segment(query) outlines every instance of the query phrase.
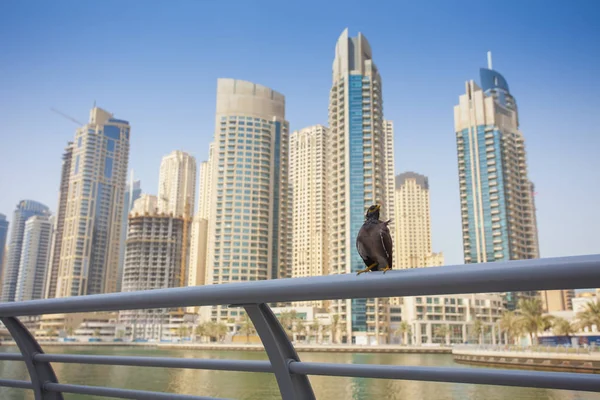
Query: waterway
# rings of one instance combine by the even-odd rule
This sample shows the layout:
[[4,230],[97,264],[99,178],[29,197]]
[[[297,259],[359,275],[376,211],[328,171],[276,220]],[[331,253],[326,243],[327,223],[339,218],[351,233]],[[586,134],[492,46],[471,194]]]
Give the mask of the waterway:
[[[53,367],[61,383],[79,384],[202,395],[244,400],[270,400],[281,399],[273,374],[181,369],[145,368],[137,367],[66,364],[55,363]],[[600,400],[600,394],[569,391],[477,385],[407,381],[380,379],[366,379],[311,376],[310,380],[318,400],[370,399],[411,400],[557,400]],[[66,354],[150,356],[190,358],[265,360],[267,356],[261,352],[188,350],[170,350],[134,347],[58,347],[48,347],[48,353]],[[338,353],[299,353],[302,361],[427,366],[482,368],[481,367],[456,364],[449,354],[360,354]],[[0,366],[0,378],[9,379],[30,380],[23,362],[1,361]],[[32,392],[27,390],[0,388],[0,400],[33,400]],[[76,395],[64,395],[67,400],[96,400],[102,397]],[[2,345],[0,352],[17,352],[15,347]]]

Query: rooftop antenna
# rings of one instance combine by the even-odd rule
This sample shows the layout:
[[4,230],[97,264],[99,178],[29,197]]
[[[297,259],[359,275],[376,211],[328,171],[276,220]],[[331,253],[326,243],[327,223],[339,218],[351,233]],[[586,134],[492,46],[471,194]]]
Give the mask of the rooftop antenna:
[[491,51],[488,51],[487,54],[488,69],[493,69],[492,66],[492,55]]

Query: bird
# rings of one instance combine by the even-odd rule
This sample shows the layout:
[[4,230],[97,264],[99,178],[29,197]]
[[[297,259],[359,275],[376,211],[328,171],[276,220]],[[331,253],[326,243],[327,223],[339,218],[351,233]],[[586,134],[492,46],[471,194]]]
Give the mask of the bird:
[[365,216],[365,221],[358,233],[356,241],[357,250],[360,256],[366,265],[365,269],[358,271],[357,276],[364,272],[379,271],[387,272],[392,269],[393,253],[393,245],[391,236],[388,225],[392,220],[384,221],[379,221],[381,205],[375,204],[369,207]]

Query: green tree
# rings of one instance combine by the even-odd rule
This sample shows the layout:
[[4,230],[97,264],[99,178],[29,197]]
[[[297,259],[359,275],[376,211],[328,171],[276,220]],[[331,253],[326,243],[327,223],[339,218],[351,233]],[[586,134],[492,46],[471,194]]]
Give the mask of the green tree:
[[529,334],[532,346],[537,344],[538,333],[544,331],[550,327],[552,322],[552,317],[547,315],[543,315],[543,309],[541,300],[537,298],[526,299],[528,298],[521,298],[518,303],[518,309],[519,315],[518,320],[523,330]]
[[225,338],[227,334],[228,330],[228,328],[226,324],[222,322],[220,322],[216,324],[215,329],[215,333],[218,340],[222,342]]
[[206,323],[201,323],[195,327],[195,332],[196,338],[200,340],[201,343],[203,338],[203,337],[207,335],[207,328]]
[[406,321],[401,321],[400,325],[396,331],[395,332],[396,336],[398,334],[402,336],[402,344],[406,345],[410,344],[408,342],[408,338],[411,331],[411,327],[409,323]]
[[99,328],[95,328],[93,331],[93,337],[100,337],[100,330]]
[[311,324],[310,327],[311,332],[314,334],[316,343],[319,343],[319,338],[320,324],[318,319],[314,319]]
[[240,333],[245,335],[246,337],[246,343],[250,342],[249,338],[251,334],[252,336],[256,331],[254,326],[251,320],[247,314],[245,314],[242,318],[240,329]]
[[67,336],[69,337],[73,336],[73,335],[75,331],[74,327],[70,326],[69,325],[66,329]]
[[57,336],[57,332],[54,328],[50,328],[46,330],[46,334],[49,338],[53,338]]
[[512,311],[505,311],[502,315],[499,321],[499,326],[501,331],[506,334],[507,342],[510,343],[515,344],[516,339],[521,335],[522,331],[522,326],[517,315]]
[[437,327],[436,328],[434,332],[434,336],[441,339],[444,344],[448,344],[448,342],[447,337],[450,331],[447,325],[441,325]]
[[180,325],[178,328],[177,333],[178,331],[178,336],[181,338],[187,337],[189,333],[189,331],[188,327],[184,325]]
[[472,334],[477,338],[478,344],[482,344],[482,338],[484,330],[484,326],[482,321],[477,318],[473,320],[472,327]]
[[563,318],[559,317],[555,317],[552,323],[552,330],[555,335],[560,336],[566,336],[568,337],[576,333],[578,329],[576,328],[575,324],[573,324],[567,320]]
[[600,330],[600,301],[595,302],[589,302],[585,304],[583,311],[578,312],[576,316],[578,321],[578,327],[582,328],[588,328],[592,329],[594,325]]
[[330,328],[331,333],[331,337],[332,343],[337,343],[337,338],[339,329],[340,319],[340,315],[336,314],[332,316],[332,318]]
[[295,331],[298,335],[299,336],[306,337],[306,326],[304,320],[300,319],[299,318],[295,325]]

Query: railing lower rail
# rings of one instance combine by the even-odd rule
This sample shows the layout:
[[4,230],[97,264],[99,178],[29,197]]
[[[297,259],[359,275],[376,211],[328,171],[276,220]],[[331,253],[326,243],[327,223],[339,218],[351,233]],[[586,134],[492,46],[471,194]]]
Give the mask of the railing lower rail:
[[[215,398],[127,389],[108,388],[58,383],[50,363],[69,363],[150,367],[205,369],[231,371],[274,373],[283,400],[315,399],[308,375],[318,375],[447,382],[560,389],[600,392],[600,379],[598,375],[570,373],[459,368],[417,367],[382,365],[339,364],[302,362],[267,303],[352,298],[404,296],[600,287],[600,255],[583,256],[454,266],[362,275],[358,277],[352,274],[170,289],[154,290],[150,297],[147,292],[120,293],[0,304],[0,318],[14,339],[21,353],[0,353],[0,361],[24,361],[32,381],[0,379],[0,386],[33,390],[36,400],[63,399],[62,393],[74,393],[128,399],[211,399]],[[39,344],[16,317],[24,315],[196,306],[230,305],[244,308],[255,326],[270,361],[181,359],[157,357],[94,356],[70,354],[44,354]]]

